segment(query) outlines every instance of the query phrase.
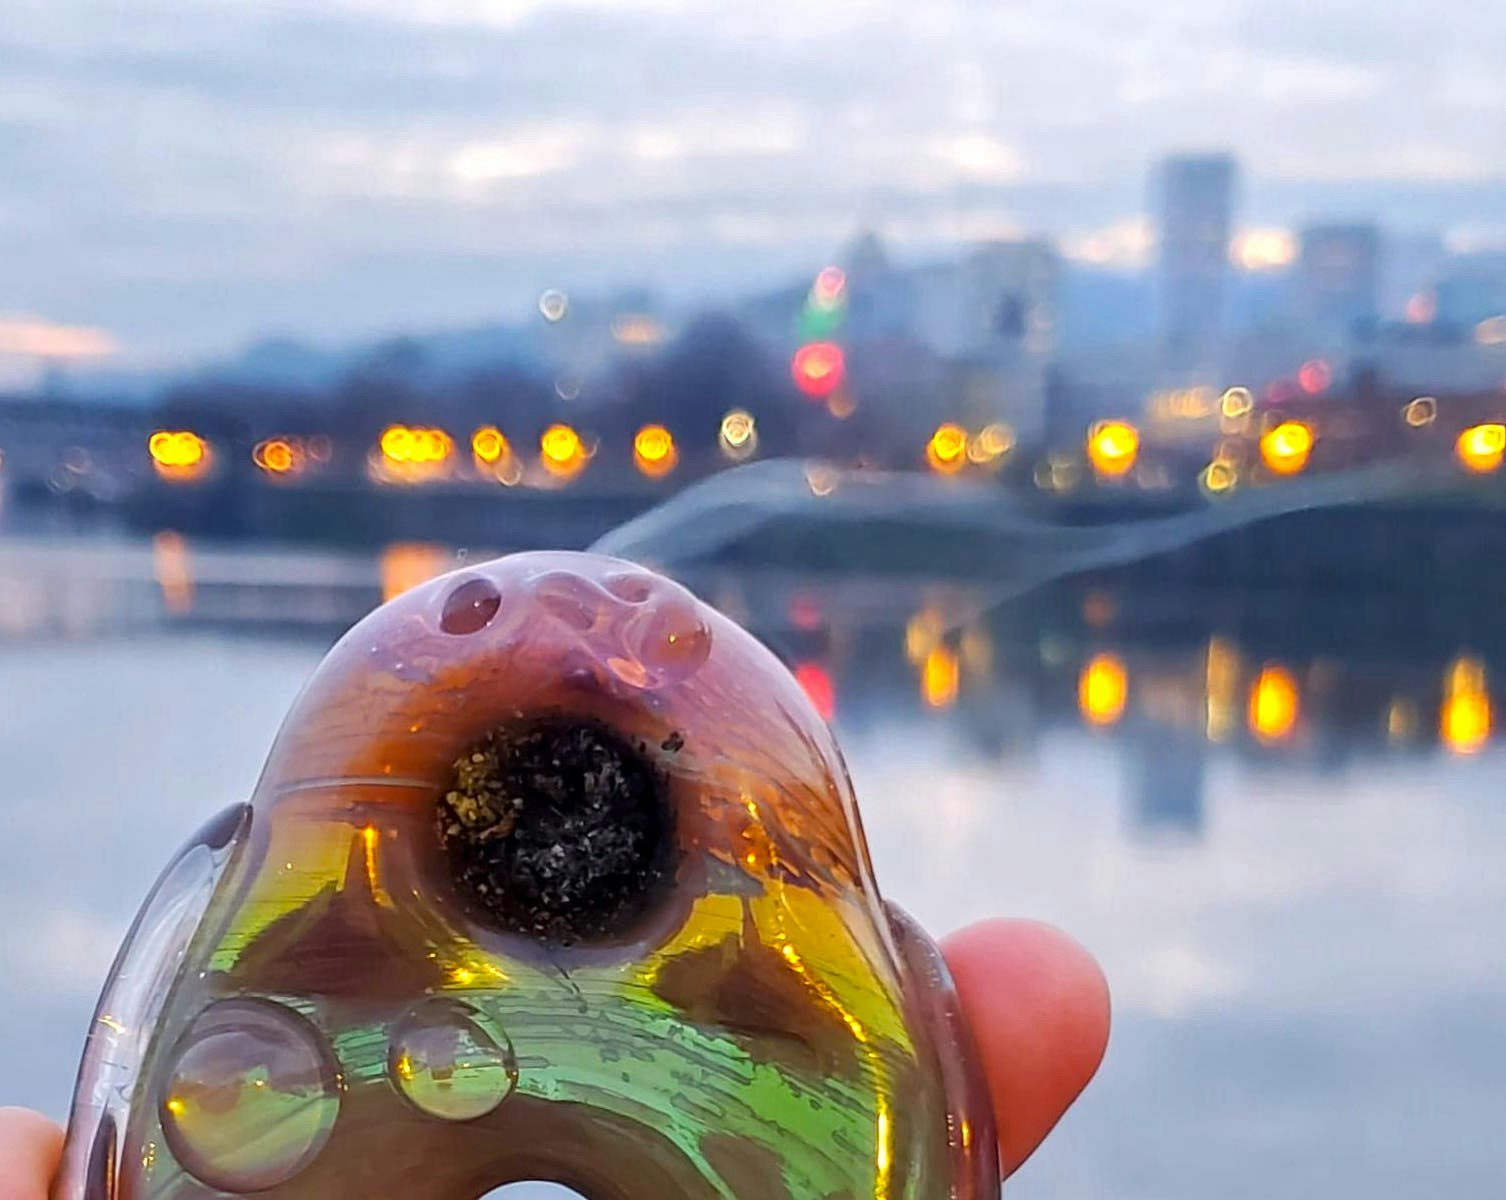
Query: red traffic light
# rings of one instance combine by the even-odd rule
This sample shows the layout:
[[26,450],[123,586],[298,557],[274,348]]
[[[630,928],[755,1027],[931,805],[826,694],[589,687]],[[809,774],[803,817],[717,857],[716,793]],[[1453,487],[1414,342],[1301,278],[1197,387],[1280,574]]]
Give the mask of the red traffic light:
[[835,392],[845,378],[845,358],[841,347],[831,342],[812,342],[800,347],[793,357],[791,365],[792,375],[797,387],[809,398],[823,400]]

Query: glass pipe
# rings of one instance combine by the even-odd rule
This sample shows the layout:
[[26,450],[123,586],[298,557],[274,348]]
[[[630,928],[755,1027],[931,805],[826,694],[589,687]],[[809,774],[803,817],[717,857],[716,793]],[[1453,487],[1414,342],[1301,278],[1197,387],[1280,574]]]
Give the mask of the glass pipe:
[[461,570],[408,592],[363,620],[328,655],[286,719],[252,799],[214,818],[172,862],[144,906],[111,973],[86,1043],[56,1200],[187,1200],[252,1193],[281,1200],[473,1200],[510,1181],[555,1180],[595,1200],[991,1200],[999,1191],[993,1116],[945,968],[930,939],[878,896],[848,777],[831,733],[785,668],[751,636],[675,584],[624,561],[579,554],[524,554]]

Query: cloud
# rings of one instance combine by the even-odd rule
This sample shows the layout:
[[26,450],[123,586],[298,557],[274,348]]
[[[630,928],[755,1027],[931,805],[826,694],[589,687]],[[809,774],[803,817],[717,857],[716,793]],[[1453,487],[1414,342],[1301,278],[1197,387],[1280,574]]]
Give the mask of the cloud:
[[176,356],[227,344],[273,324],[331,338],[404,325],[502,317],[550,283],[589,287],[630,280],[713,293],[804,268],[861,225],[880,225],[909,253],[927,253],[948,229],[1015,228],[1081,238],[1142,209],[1148,162],[1171,148],[1230,145],[1248,169],[1247,219],[1286,226],[1334,203],[1404,223],[1450,227],[1494,221],[1506,197],[1506,134],[1494,116],[1506,94],[1496,63],[1506,48],[1506,22],[1487,0],[1444,0],[1426,13],[1270,0],[1231,4],[1086,0],[1050,7],[956,1],[846,0],[815,6],[790,0],[319,0],[275,7],[244,0],[190,10],[168,0],[20,0],[0,33],[8,87],[0,106],[1,310],[62,311],[115,331],[132,355]]
[[589,132],[576,128],[543,129],[521,138],[466,142],[445,163],[446,171],[463,185],[484,185],[495,181],[527,178],[555,174],[579,163],[583,152],[590,142]]
[[1012,148],[998,138],[979,131],[972,131],[965,133],[948,135],[934,141],[929,148],[933,157],[945,168],[949,168],[960,178],[997,183],[1006,183],[1021,178],[1024,174],[1020,158]]
[[1149,264],[1155,248],[1155,235],[1150,223],[1145,217],[1122,218],[1106,226],[1069,236],[1064,240],[1063,247],[1068,256],[1093,265],[1124,270],[1140,269]]
[[0,316],[0,356],[16,356],[53,360],[78,360],[102,358],[116,353],[118,348],[112,336],[104,330],[89,327],[64,325],[33,318]]

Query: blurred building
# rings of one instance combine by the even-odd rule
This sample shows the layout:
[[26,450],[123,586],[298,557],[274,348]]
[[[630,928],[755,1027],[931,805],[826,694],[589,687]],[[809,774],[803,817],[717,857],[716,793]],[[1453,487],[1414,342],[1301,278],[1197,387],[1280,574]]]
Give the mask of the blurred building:
[[1158,241],[1159,324],[1164,349],[1173,361],[1191,363],[1206,359],[1216,351],[1222,333],[1226,298],[1236,167],[1233,157],[1226,154],[1176,156],[1166,159],[1158,170],[1153,207],[1156,214]]
[[1046,383],[1049,364],[1057,346],[1062,268],[1056,249],[1048,240],[1032,239],[979,244],[957,261],[933,265],[914,272],[915,334],[922,343],[958,367],[962,391],[959,417],[980,424],[1002,419],[1027,440],[1043,435],[1046,424]]
[[1506,372],[1506,344],[1483,342],[1475,335],[1446,338],[1416,338],[1395,336],[1398,327],[1392,326],[1383,331],[1376,345],[1364,356],[1369,368],[1383,386],[1420,395],[1452,393],[1486,395],[1498,393],[1502,377]]
[[1400,231],[1388,228],[1385,232],[1381,291],[1379,306],[1383,318],[1394,319],[1404,316],[1417,297],[1426,297],[1439,277],[1448,258],[1448,253],[1442,236],[1436,232]]
[[948,356],[1047,355],[1055,349],[1059,320],[1062,266],[1054,245],[1043,239],[986,242],[973,248],[959,260],[934,264],[915,270],[915,333],[929,345]]
[[1442,269],[1433,291],[1435,299],[1433,322],[1440,326],[1460,331],[1471,330],[1481,323],[1506,314],[1506,252],[1492,251],[1459,255],[1449,260]]
[[856,341],[908,337],[913,334],[917,305],[915,273],[895,265],[878,235],[870,231],[860,235],[838,259],[846,277],[846,313],[842,331],[844,338]]
[[1051,354],[1056,347],[1062,280],[1061,262],[1054,246],[1043,238],[1008,242],[992,242],[977,247],[961,262],[962,288],[966,310],[960,325],[963,340],[962,353],[974,355],[1028,355],[1037,357]]
[[813,338],[839,342],[845,356],[849,398],[860,426],[880,433],[879,440],[903,447],[923,446],[940,421],[957,421],[974,428],[1002,420],[1023,440],[1037,439],[1044,433],[1048,375],[1060,324],[1062,264],[1054,245],[1043,239],[986,242],[969,248],[957,257],[912,264],[897,262],[876,233],[866,231],[833,259],[841,297],[818,333],[810,327],[811,284],[805,280],[744,302],[734,311],[755,335],[786,355]]
[[1327,342],[1369,341],[1379,317],[1381,234],[1375,224],[1321,224],[1302,230],[1298,280],[1298,309],[1308,333]]

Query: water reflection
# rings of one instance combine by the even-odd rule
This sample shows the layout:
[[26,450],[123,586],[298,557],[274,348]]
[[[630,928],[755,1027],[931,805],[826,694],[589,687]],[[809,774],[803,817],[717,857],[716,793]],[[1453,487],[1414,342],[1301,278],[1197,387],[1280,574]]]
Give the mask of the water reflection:
[[454,564],[453,556],[445,547],[426,543],[393,543],[383,549],[380,560],[382,601],[389,601],[450,569]]
[[1298,681],[1284,666],[1269,665],[1263,667],[1250,689],[1248,709],[1248,727],[1257,740],[1267,745],[1281,743],[1290,739],[1296,729],[1301,710],[1301,699]]
[[1111,653],[1100,653],[1091,658],[1083,667],[1079,675],[1078,708],[1090,725],[1109,726],[1116,724],[1124,714],[1128,696],[1128,673],[1121,658]]
[[[1180,610],[1187,598],[1164,594],[1165,614],[1147,614],[1139,587],[1119,592],[1069,582],[974,619],[955,595],[950,608],[930,598],[888,625],[865,622],[840,604],[824,606],[812,594],[795,594],[785,613],[754,613],[752,626],[793,662],[822,706],[856,720],[877,697],[890,713],[912,694],[914,711],[948,712],[958,732],[988,756],[1007,752],[1066,724],[1079,725],[1123,741],[1142,741],[1156,730],[1175,730],[1263,766],[1291,760],[1324,763],[1440,749],[1465,756],[1486,750],[1495,731],[1485,658],[1477,649],[1445,648],[1443,625],[1458,614],[1458,597],[1445,604],[1449,614],[1420,610],[1413,599],[1398,607],[1394,642],[1357,644],[1342,605],[1325,619],[1322,605],[1297,595],[1264,599],[1275,613],[1288,605],[1292,622],[1278,616],[1264,629],[1219,633],[1216,613],[1196,621]],[[1484,601],[1464,627],[1487,633],[1492,657],[1506,652],[1506,630],[1494,630]],[[1001,709],[1017,715],[997,723]]]
[[152,547],[154,576],[161,590],[164,607],[170,614],[181,615],[190,612],[193,606],[194,588],[192,565],[185,540],[174,531],[161,531],[153,538]]
[[1442,742],[1455,753],[1467,755],[1478,753],[1490,737],[1492,726],[1492,705],[1486,687],[1484,666],[1479,660],[1461,656],[1451,664],[1446,673],[1439,731]]

